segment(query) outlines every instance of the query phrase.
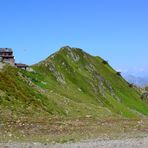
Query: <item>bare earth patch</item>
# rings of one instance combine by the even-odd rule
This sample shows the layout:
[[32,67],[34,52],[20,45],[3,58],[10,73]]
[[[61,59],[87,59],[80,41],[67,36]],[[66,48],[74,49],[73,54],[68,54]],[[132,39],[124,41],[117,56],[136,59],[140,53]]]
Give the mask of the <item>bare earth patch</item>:
[[51,148],[80,148],[110,148],[115,147],[126,148],[147,148],[148,142],[148,118],[138,119],[119,119],[113,118],[102,120],[96,119],[89,117],[86,118],[68,119],[53,118],[45,122],[40,119],[39,122],[35,122],[26,120],[10,121],[5,122],[0,125],[0,148],[43,148]]

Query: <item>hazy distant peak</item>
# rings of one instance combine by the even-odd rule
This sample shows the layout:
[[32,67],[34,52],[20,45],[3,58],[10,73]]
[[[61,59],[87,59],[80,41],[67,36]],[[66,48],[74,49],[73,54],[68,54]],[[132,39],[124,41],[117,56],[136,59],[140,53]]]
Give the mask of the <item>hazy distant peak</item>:
[[132,75],[124,75],[124,78],[129,82],[141,87],[147,86],[148,84],[148,77],[139,77]]

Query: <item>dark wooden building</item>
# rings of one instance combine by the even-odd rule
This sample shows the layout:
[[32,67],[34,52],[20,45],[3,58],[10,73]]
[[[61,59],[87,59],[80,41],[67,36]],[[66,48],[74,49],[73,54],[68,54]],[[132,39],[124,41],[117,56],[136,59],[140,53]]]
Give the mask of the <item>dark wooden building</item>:
[[0,62],[6,63],[12,65],[13,66],[17,66],[15,67],[20,68],[26,70],[28,66],[28,65],[20,63],[15,63],[15,59],[13,55],[13,50],[10,48],[0,48]]
[[14,66],[15,64],[15,60],[13,54],[13,50],[10,48],[0,48],[0,62],[2,62],[10,64]]
[[26,70],[29,66],[25,64],[19,63],[15,63],[15,65],[18,69],[19,68]]

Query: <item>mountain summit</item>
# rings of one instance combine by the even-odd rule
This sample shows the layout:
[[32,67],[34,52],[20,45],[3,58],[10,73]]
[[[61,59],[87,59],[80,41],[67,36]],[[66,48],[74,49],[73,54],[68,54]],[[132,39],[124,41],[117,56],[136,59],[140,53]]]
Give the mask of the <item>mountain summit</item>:
[[85,52],[81,49],[77,48],[72,48],[68,46],[63,47],[57,52],[48,57],[47,59],[34,66],[34,69],[40,73],[44,73],[49,81],[49,83],[54,85],[47,85],[48,89],[52,89],[59,93],[63,96],[67,96],[70,100],[75,101],[78,103],[88,103],[93,104],[109,109],[111,112],[118,113],[124,116],[132,116],[136,114],[136,112],[144,113],[148,114],[146,107],[140,99],[138,92],[133,88],[131,88],[127,82],[121,77],[119,73],[114,70],[106,61],[101,58],[97,56],[96,57],[92,56]]
[[1,105],[0,103],[1,110],[0,114],[4,119],[9,117],[9,113],[7,117],[5,113],[9,112],[12,119],[13,118],[24,115],[23,114],[29,118],[40,116],[50,116],[79,117],[83,117],[90,116],[94,117],[105,118],[110,116],[114,116],[129,117],[129,118],[143,116],[148,116],[148,110],[147,105],[140,98],[140,94],[136,89],[132,87],[121,77],[120,73],[115,71],[108,63],[108,62],[97,56],[93,56],[85,52],[81,49],[77,48],[73,48],[66,46],[50,56],[46,59],[32,66],[32,70],[28,71],[23,70],[7,66],[4,70],[0,72],[0,91]]

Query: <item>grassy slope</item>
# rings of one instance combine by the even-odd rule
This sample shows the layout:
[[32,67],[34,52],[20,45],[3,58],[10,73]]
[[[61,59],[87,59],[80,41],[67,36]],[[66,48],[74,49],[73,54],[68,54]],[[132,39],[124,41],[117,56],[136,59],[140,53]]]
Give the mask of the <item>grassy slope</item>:
[[[48,121],[48,118],[53,116],[74,117],[84,117],[87,115],[98,116],[103,117],[103,115],[106,116],[113,115],[107,109],[91,104],[79,103],[74,101],[59,94],[54,91],[47,91],[42,89],[36,85],[35,86],[34,82],[37,83],[38,81],[43,79],[43,76],[33,73],[28,72],[11,67],[7,66],[4,70],[0,72],[0,113],[1,121],[21,120],[30,120],[37,121],[41,118],[47,119]],[[30,76],[29,78],[25,77],[29,75]],[[33,79],[30,78],[33,77]]]
[[[83,103],[87,103],[101,106],[106,107],[112,111],[121,115],[128,117],[134,117],[138,115],[138,112],[145,115],[148,115],[148,109],[145,103],[141,101],[139,94],[134,88],[130,88],[127,82],[121,77],[117,75],[115,70],[114,70],[107,64],[102,63],[103,60],[99,57],[94,57],[86,53],[79,49],[70,49],[71,51],[67,47],[60,50],[60,51],[54,54],[48,58],[44,61],[33,67],[42,75],[44,70],[44,79],[49,82],[46,86],[42,86],[43,88],[45,87],[50,90],[51,89],[71,99],[71,100]],[[57,71],[64,76],[66,84],[61,84],[56,81],[56,76],[54,75]],[[102,82],[104,88],[103,93],[98,88]],[[50,71],[51,64],[55,66],[54,71]],[[96,77],[99,77],[99,79],[103,79],[102,81],[98,81]],[[93,87],[96,87],[95,90],[93,90]],[[90,65],[89,69],[87,67]],[[52,85],[47,85],[50,83]],[[53,86],[52,84],[54,84],[54,88]],[[40,83],[37,84],[40,85]]]
[[38,64],[33,66],[34,72],[29,72],[10,67],[6,67],[3,71],[0,72],[0,115],[3,120],[15,119],[21,117],[28,118],[31,120],[37,120],[42,117],[57,116],[70,117],[70,118],[91,116],[96,117],[105,118],[110,116],[114,117],[118,114],[125,117],[135,117],[139,116],[139,114],[148,116],[148,109],[146,104],[141,101],[138,92],[134,88],[130,88],[127,83],[122,77],[118,76],[114,70],[107,64],[103,64],[101,58],[91,56],[79,49],[73,49],[69,51],[68,47],[60,49],[60,51],[52,55],[44,61],[43,61]]
[[34,115],[40,115],[53,114],[62,113],[62,109],[58,108],[56,103],[49,99],[45,95],[40,93],[37,89],[33,88],[36,87],[32,84],[30,84],[31,82],[25,78],[21,72],[21,71],[15,68],[7,66],[1,73],[0,71],[0,110],[1,120],[13,120],[13,119],[21,117],[22,118],[26,117],[31,119]]

